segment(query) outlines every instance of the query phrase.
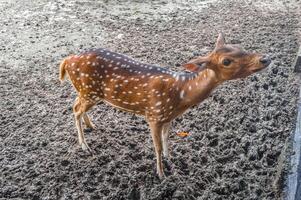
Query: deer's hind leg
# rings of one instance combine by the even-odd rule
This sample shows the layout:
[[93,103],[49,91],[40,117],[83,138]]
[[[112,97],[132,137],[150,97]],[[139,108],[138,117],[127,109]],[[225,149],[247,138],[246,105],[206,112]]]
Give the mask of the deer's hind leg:
[[83,114],[83,117],[85,124],[88,128],[95,129],[95,126],[91,121],[87,113],[85,111]]
[[[96,103],[93,103],[82,98],[80,98],[78,97],[75,101],[73,108],[73,110],[75,118],[76,128],[77,126],[79,144],[83,150],[87,150],[91,152],[91,150],[86,142],[84,135],[84,133],[82,127],[82,118],[84,118],[84,120],[87,124],[86,119],[87,115],[85,113]],[[90,122],[89,120],[88,124]]]
[[[85,124],[88,128],[95,129],[95,126],[91,121],[87,113],[85,111],[82,115],[83,119]],[[77,97],[74,104],[74,107],[78,105],[79,103],[80,105],[79,98],[80,97]]]

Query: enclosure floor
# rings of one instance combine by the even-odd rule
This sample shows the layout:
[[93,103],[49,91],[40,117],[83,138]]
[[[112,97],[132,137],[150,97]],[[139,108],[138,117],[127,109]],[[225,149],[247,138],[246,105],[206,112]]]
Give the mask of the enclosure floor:
[[[296,109],[298,94],[298,79],[291,66],[300,40],[300,13],[297,6],[300,2],[274,0],[258,1],[193,1],[150,1],[144,4],[137,1],[71,1],[23,0],[18,1],[2,0],[0,4],[0,193],[0,199],[44,199],[154,199],[213,199],[217,200],[234,199],[275,199],[281,197],[289,162],[279,163],[279,157],[283,151],[286,139],[293,133],[296,119]],[[241,44],[246,50],[269,54],[273,61],[267,72],[250,76],[244,80],[229,81],[217,88],[208,99],[173,122],[170,139],[170,158],[164,160],[166,178],[161,182],[156,175],[154,151],[148,127],[143,118],[122,112],[104,104],[96,106],[89,114],[97,128],[91,132],[85,132],[87,141],[96,156],[92,157],[78,147],[76,130],[72,113],[72,107],[76,94],[70,83],[66,82],[61,86],[58,77],[58,66],[64,57],[89,48],[102,47],[131,56],[140,61],[157,64],[178,71],[183,70],[180,65],[197,55],[204,55],[212,50],[219,31],[225,33],[227,43]],[[189,132],[189,136],[183,140],[175,134],[181,131]]]

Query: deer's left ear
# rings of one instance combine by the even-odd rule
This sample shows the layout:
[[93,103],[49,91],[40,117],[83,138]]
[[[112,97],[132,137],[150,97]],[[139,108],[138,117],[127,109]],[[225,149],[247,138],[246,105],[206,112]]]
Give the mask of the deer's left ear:
[[199,72],[207,68],[207,65],[210,60],[208,57],[200,57],[202,56],[198,57],[189,61],[189,62],[183,65],[183,67],[187,70],[191,72]]
[[187,63],[183,65],[184,68],[189,71],[194,72],[198,71],[199,67],[199,66],[193,63]]
[[187,70],[191,72],[199,72],[205,69],[206,69],[206,64],[207,63],[203,62],[198,64],[194,63],[187,63],[182,66]]

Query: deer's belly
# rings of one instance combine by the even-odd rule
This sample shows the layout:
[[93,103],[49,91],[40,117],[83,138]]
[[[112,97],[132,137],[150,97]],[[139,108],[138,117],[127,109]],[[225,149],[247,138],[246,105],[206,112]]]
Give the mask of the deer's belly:
[[123,101],[120,101],[109,99],[104,98],[103,101],[112,106],[116,108],[124,111],[133,113],[143,115],[145,114],[144,108],[137,105],[135,103]]

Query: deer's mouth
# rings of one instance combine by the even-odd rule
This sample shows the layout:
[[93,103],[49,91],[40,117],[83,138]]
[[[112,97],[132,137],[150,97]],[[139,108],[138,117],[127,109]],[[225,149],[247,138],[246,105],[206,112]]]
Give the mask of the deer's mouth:
[[264,72],[268,70],[268,67],[266,66],[258,68],[249,70],[253,73],[255,73],[260,72],[260,73]]
[[265,68],[259,68],[257,69],[250,70],[254,73],[259,72],[260,71],[264,69]]

